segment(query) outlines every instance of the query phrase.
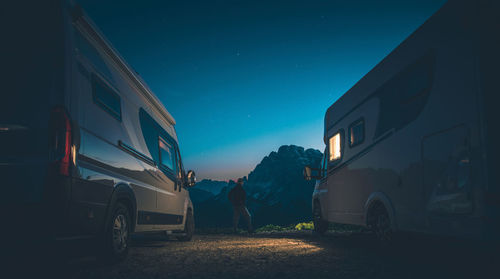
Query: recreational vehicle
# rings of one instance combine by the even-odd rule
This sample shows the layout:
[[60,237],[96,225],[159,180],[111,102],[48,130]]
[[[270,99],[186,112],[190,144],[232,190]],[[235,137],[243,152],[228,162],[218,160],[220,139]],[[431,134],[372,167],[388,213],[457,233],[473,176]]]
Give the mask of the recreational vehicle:
[[389,239],[394,231],[406,231],[478,239],[497,239],[500,232],[500,170],[498,160],[500,153],[499,110],[498,106],[500,66],[500,1],[449,1],[332,105],[327,110],[324,123],[324,141],[326,145],[322,169],[304,168],[305,179],[317,179],[312,199],[315,230],[321,233],[325,232],[329,222],[366,226],[374,230],[381,239]]
[[14,235],[22,235],[26,240],[41,236],[57,240],[81,238],[96,238],[110,259],[122,259],[126,254],[131,233],[165,231],[184,241],[190,240],[194,230],[193,207],[187,189],[195,184],[194,172],[184,170],[175,129],[175,120],[136,72],[125,61],[78,6],[64,1],[14,1],[2,7],[1,25],[3,38],[1,46],[2,85],[0,117],[0,173],[2,190],[1,202],[2,222]]

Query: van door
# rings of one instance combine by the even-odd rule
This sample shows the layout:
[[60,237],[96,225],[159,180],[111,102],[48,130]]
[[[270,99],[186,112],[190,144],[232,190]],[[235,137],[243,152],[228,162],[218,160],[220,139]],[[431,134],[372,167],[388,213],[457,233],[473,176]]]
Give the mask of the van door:
[[328,215],[331,216],[333,221],[346,222],[344,219],[345,204],[344,195],[345,188],[348,180],[343,171],[335,168],[341,163],[343,155],[344,134],[343,130],[339,130],[328,138],[328,142],[327,146],[328,150],[327,167],[326,165],[327,173],[328,197]]
[[179,149],[177,148],[176,147],[177,163],[177,194],[178,198],[176,200],[176,208],[177,214],[184,216],[185,216],[185,210],[187,210],[187,205],[188,201],[189,193],[184,187],[186,180],[185,173],[182,162]]
[[182,223],[182,214],[179,214],[178,205],[177,169],[176,149],[174,143],[160,136],[159,139],[159,164],[158,177],[160,178],[158,187],[157,198],[157,209],[160,217],[157,223],[160,225],[174,225]]
[[471,197],[472,188],[471,171],[471,151],[469,135],[469,131],[463,124],[431,135],[424,138],[422,142],[423,152],[423,170],[425,201],[425,210],[428,216],[436,215],[463,214],[471,213],[473,209]]

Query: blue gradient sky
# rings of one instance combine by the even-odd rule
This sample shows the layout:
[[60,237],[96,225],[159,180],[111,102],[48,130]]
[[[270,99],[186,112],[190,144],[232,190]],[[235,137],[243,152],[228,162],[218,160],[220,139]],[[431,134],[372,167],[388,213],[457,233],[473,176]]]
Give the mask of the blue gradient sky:
[[185,168],[196,170],[199,179],[208,178],[224,180],[247,175],[263,157],[285,143],[323,150],[323,118],[327,108],[446,2],[442,0],[375,1],[371,0],[331,1],[117,1],[82,0],[79,2],[115,47],[144,79],[177,121],[177,131]]

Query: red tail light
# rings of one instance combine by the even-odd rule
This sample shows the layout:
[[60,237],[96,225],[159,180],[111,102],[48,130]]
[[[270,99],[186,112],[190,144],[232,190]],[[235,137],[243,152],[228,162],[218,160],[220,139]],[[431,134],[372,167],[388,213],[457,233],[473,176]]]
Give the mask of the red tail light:
[[69,176],[70,172],[71,162],[72,128],[71,121],[67,113],[64,108],[60,107],[56,107],[51,111],[50,130],[51,139],[50,140],[52,153],[51,155],[54,166],[57,172],[62,175]]

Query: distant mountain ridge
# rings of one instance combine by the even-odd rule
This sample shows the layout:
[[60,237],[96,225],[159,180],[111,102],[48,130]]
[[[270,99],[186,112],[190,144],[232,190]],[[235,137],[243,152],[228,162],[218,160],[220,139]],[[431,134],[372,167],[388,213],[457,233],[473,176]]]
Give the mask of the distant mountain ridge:
[[[320,167],[322,154],[319,150],[309,149],[293,145],[284,145],[264,158],[245,179],[244,187],[247,193],[247,206],[253,217],[254,224],[258,226],[268,224],[277,224],[284,225],[311,219],[311,199],[315,181],[307,181],[303,179],[302,172],[304,166]],[[232,208],[227,198],[227,193],[235,185],[234,181],[227,182],[210,180],[203,180],[190,190],[194,206],[196,224],[200,227],[224,227],[231,226],[232,218]]]
[[215,195],[219,194],[222,189],[227,186],[228,182],[208,179],[204,179],[196,184],[196,188],[209,192]]

